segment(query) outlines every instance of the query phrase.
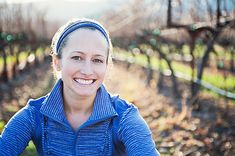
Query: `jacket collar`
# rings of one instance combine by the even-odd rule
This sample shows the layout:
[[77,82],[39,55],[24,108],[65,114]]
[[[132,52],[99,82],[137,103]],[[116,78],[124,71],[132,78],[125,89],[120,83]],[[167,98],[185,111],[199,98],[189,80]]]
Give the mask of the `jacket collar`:
[[[40,110],[41,113],[50,118],[65,125],[68,125],[67,119],[66,119],[64,110],[63,101],[62,91],[63,87],[63,83],[61,79],[59,79],[55,85],[45,101],[44,101],[42,106]],[[103,120],[117,116],[117,113],[113,106],[109,93],[105,89],[104,85],[101,85],[97,92],[92,113],[88,120],[86,125],[90,123],[91,124],[102,121]]]

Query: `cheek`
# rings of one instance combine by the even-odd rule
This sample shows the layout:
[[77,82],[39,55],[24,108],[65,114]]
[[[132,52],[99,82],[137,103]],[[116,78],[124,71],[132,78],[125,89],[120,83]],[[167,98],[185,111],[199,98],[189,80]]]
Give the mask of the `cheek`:
[[104,66],[103,66],[97,69],[97,74],[102,78],[104,78],[106,74],[107,69],[106,65]]
[[76,68],[75,64],[70,62],[71,61],[63,61],[62,63],[61,70],[63,75],[69,74],[73,72],[75,70],[73,69],[77,69]]

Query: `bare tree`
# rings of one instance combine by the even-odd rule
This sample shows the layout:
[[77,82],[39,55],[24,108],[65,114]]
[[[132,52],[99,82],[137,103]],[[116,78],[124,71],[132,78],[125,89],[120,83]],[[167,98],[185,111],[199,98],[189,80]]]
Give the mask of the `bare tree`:
[[[221,10],[221,0],[217,0],[216,19],[216,24],[215,26],[205,25],[207,26],[198,25],[198,27],[195,23],[194,26],[175,23],[172,22],[172,0],[168,0],[168,9],[167,14],[168,12],[167,18],[167,26],[170,27],[178,28],[182,28],[187,30],[189,34],[191,39],[190,46],[190,53],[192,57],[191,65],[192,73],[192,79],[191,83],[192,89],[192,96],[196,96],[199,90],[199,85],[195,84],[193,80],[195,76],[194,70],[195,68],[195,58],[194,54],[195,44],[195,40],[202,34],[208,34],[208,31],[211,35],[206,44],[206,49],[202,58],[198,65],[197,70],[197,76],[196,76],[199,81],[202,79],[203,72],[208,61],[210,52],[212,52],[214,44],[218,37],[222,29],[223,29],[228,25],[232,23],[234,23],[235,19],[229,19],[223,18],[224,20],[225,21],[221,22],[222,15]],[[208,11],[211,18],[213,18],[212,15],[213,15],[211,7],[212,6],[208,6]],[[206,1],[207,3],[208,5],[208,1]]]

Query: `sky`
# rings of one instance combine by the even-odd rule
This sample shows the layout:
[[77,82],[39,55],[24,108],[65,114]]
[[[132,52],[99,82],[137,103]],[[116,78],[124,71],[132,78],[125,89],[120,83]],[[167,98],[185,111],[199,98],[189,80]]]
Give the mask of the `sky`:
[[21,3],[24,7],[25,6],[31,3],[35,5],[33,6],[37,9],[46,11],[46,20],[55,20],[66,21],[72,18],[84,17],[88,17],[93,18],[98,17],[103,12],[110,10],[114,10],[118,8],[121,5],[128,1],[129,0],[0,0],[0,3],[5,2],[10,5],[17,4]]
[[[3,0],[1,1],[6,1],[8,3],[27,3],[34,2],[45,1],[49,1],[47,0]],[[92,2],[97,1],[97,0],[64,0],[67,1],[78,1],[83,2],[81,1],[85,2],[89,2],[87,1]],[[102,1],[103,0],[99,0],[98,1]]]
[[[119,8],[122,5],[132,0],[0,0],[0,3],[5,2],[9,4],[17,4],[21,3],[22,5],[26,5],[30,3],[34,4],[35,8],[41,10],[45,10],[46,12],[46,20],[53,21],[59,20],[62,22],[67,21],[72,18],[85,17],[92,18],[96,18],[100,16],[103,12],[110,10],[112,11]],[[202,3],[205,0],[182,0],[183,6],[185,8],[189,7],[189,5],[193,2],[197,1]],[[209,0],[209,3],[213,4],[214,9],[215,11],[216,5],[215,0]],[[226,0],[228,1],[225,1],[229,9],[233,9],[232,8],[228,6],[232,6],[230,0]],[[156,0],[156,2],[167,2],[167,0]],[[151,0],[144,0],[147,1],[153,1]],[[186,3],[190,1],[192,2],[190,3]],[[222,2],[222,8],[224,4]],[[164,6],[167,7],[167,5]]]

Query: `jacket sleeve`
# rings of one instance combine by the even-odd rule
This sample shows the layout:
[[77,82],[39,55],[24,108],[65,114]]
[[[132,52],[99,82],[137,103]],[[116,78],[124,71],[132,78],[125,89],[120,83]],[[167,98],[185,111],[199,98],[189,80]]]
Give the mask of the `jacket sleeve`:
[[155,147],[155,144],[152,138],[152,135],[150,130],[147,124],[141,116],[138,111],[138,109],[133,106],[129,108],[128,108],[123,115],[119,126],[119,138],[123,143],[125,147],[126,152],[128,156],[161,156]]
[[5,156],[16,156],[21,154],[28,144],[28,143],[31,139],[33,131],[32,115],[32,114],[26,106],[26,107],[22,109],[18,112],[10,119],[8,123],[5,127],[1,135],[0,136],[0,153]]

